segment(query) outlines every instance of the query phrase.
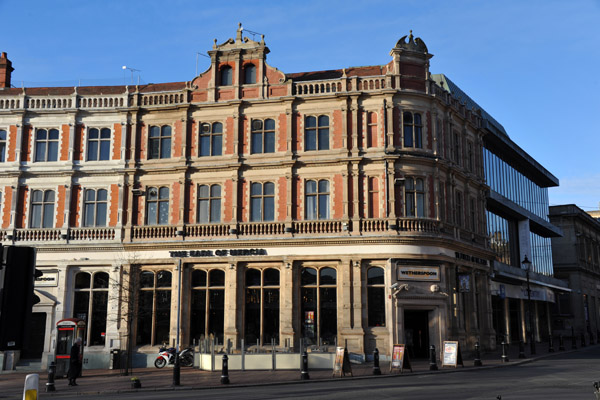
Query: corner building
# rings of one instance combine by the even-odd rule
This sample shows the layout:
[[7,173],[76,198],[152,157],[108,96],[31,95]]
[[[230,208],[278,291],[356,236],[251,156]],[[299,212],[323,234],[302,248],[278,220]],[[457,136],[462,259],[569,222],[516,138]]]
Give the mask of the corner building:
[[40,358],[45,364],[56,346],[55,323],[64,318],[81,318],[87,322],[86,367],[109,367],[111,350],[134,346],[136,365],[150,365],[161,342],[174,343],[179,332],[182,346],[213,335],[220,344],[230,342],[233,348],[276,345],[298,349],[301,338],[311,345],[347,345],[349,351],[371,355],[376,347],[386,356],[394,343],[406,343],[411,358],[427,357],[430,344],[439,349],[443,340],[460,340],[463,351],[470,351],[478,339],[485,349],[495,345],[489,288],[492,253],[488,244],[485,217],[486,187],[483,168],[483,122],[480,110],[470,109],[430,77],[430,54],[423,41],[410,35],[400,39],[390,51],[391,61],[385,65],[288,74],[266,64],[266,44],[245,38],[240,26],[235,37],[210,49],[211,67],[189,82],[103,87],[10,88],[11,63],[5,53],[0,60],[0,118],[2,243],[37,247],[39,268],[45,273],[35,290],[42,301],[34,307],[34,327],[28,348],[20,358]]

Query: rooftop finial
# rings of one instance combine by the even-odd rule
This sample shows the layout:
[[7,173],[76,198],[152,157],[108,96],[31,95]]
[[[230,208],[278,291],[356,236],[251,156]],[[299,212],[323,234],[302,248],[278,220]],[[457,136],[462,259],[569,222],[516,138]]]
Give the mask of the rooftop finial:
[[242,41],[242,30],[243,32],[242,24],[243,23],[239,22],[236,36],[236,42]]
[[414,38],[412,30],[410,30],[408,35],[402,37],[396,44],[395,48],[401,48],[423,52],[428,52],[427,48],[424,42],[419,38]]
[[217,40],[215,37],[214,40],[213,49],[217,49]]

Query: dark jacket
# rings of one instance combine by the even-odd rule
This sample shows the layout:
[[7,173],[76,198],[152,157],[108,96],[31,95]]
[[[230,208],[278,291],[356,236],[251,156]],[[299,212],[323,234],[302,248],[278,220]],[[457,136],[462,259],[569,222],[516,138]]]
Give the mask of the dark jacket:
[[69,364],[69,369],[67,375],[68,379],[73,379],[77,378],[80,374],[81,363],[80,362],[80,345],[74,343],[71,349]]

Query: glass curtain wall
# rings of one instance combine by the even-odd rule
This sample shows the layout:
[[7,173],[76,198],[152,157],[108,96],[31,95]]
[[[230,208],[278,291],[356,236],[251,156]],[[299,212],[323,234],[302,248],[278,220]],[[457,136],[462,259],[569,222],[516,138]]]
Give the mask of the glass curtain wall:
[[551,239],[543,237],[533,232],[530,232],[532,259],[531,259],[534,271],[544,275],[551,276],[553,275],[553,265],[552,256]]
[[484,169],[486,181],[490,188],[505,197],[544,220],[549,221],[548,196],[548,192],[547,188],[539,186],[488,149],[484,147],[483,151],[484,159]]
[[496,254],[496,260],[508,265],[512,265],[511,252],[510,227],[509,221],[489,211],[486,211],[486,215],[488,234],[490,238],[490,244],[491,248]]

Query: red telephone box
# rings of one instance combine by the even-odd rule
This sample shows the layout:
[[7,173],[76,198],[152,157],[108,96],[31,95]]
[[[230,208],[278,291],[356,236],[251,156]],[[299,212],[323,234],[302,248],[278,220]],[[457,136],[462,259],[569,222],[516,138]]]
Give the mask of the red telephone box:
[[83,355],[86,324],[84,320],[73,318],[59,320],[56,325],[57,327],[57,341],[55,351],[56,372],[55,377],[63,377],[67,374],[69,367],[71,347],[73,346],[77,338],[82,338],[82,345],[80,351],[82,356]]

